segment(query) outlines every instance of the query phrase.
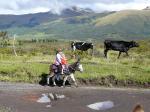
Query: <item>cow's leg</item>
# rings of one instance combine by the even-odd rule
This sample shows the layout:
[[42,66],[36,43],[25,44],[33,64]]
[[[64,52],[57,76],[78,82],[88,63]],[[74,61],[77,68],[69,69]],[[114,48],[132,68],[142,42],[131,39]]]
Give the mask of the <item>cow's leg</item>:
[[92,56],[94,56],[94,49],[92,49],[91,57]]
[[74,45],[72,49],[74,52],[76,50],[76,46]]
[[65,87],[65,84],[68,78],[68,76],[65,76],[63,80],[63,87]]
[[119,51],[118,60],[121,54],[121,51]]
[[127,51],[125,52],[127,56],[129,56],[128,52]]
[[104,53],[105,58],[107,58],[107,55],[108,49],[106,49],[105,48]]
[[71,75],[70,73],[70,76],[74,83],[76,87],[78,86],[75,79],[73,72]]

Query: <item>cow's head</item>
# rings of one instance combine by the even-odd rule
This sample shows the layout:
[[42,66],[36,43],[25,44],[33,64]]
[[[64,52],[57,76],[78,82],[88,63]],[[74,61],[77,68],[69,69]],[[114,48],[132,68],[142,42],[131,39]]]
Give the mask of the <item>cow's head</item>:
[[94,52],[93,49],[94,47],[93,43],[89,43],[89,48],[92,49],[92,54],[91,54],[92,56]]
[[94,47],[93,43],[89,43],[89,48],[93,49],[93,45]]
[[129,42],[131,43],[131,47],[139,47],[139,44],[137,42],[133,41]]

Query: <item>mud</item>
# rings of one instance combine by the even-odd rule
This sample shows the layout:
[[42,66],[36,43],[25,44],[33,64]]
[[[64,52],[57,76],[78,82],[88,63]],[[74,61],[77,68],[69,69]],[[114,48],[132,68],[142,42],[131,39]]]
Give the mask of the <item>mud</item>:
[[[149,103],[150,105],[150,90],[148,89],[128,89],[122,88],[124,89],[114,88],[109,88],[89,87],[82,87],[74,88],[68,87],[64,88],[58,87],[41,86],[33,84],[23,84],[17,83],[13,84],[9,83],[0,83],[0,106],[3,106],[14,110],[10,112],[96,112],[98,111],[87,107],[87,105],[98,103],[98,108],[99,108],[99,104],[103,103],[106,101],[110,101],[114,103],[114,106],[105,104],[107,105],[102,106],[103,108],[100,105],[100,109],[104,109],[106,109],[101,111],[103,112],[131,112],[133,108],[137,103],[143,105],[145,112],[150,112]],[[51,93],[54,95],[58,96],[59,100],[53,100],[53,102],[51,97],[51,103],[38,103],[37,101],[40,97],[41,99],[42,94],[48,94],[46,93]]]
[[110,75],[105,77],[100,78],[86,79],[82,79],[78,78],[78,84],[86,86],[99,86],[114,87],[125,87],[140,88],[150,88],[150,82],[148,82],[142,83],[131,80],[130,79],[126,80],[118,80],[114,75]]

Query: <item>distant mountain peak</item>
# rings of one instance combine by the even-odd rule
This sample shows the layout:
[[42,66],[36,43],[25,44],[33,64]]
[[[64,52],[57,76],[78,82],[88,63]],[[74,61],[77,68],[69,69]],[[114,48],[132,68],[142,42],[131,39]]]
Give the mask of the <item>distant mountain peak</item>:
[[74,16],[78,16],[90,14],[95,13],[92,9],[88,8],[81,8],[76,6],[72,6],[70,7],[65,8],[61,11],[59,12],[61,13],[54,13],[53,11],[49,11],[48,14],[58,16],[66,17],[67,16],[71,17]]
[[94,11],[92,9],[88,8],[82,8],[75,6],[73,6],[68,9],[71,9],[73,11],[79,12],[83,11],[89,13],[93,13]]
[[68,8],[74,11],[80,11],[82,9],[76,6],[71,6],[73,7]]
[[71,15],[78,16],[86,14],[96,13],[91,9],[89,8],[82,8],[75,6],[73,6],[62,10],[62,13],[60,14],[65,15],[69,15],[67,14]]

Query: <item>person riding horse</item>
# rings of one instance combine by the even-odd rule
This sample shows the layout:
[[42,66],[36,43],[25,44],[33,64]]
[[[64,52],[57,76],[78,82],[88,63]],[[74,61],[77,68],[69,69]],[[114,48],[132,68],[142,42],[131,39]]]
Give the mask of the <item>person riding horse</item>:
[[63,74],[64,74],[64,70],[68,71],[67,70],[68,68],[67,63],[67,59],[62,51],[62,49],[58,49],[56,52],[56,56],[55,60],[54,65],[56,65],[58,72],[58,73]]
[[[77,88],[77,85],[74,75],[76,71],[78,71],[83,72],[83,68],[81,62],[80,64],[80,59],[77,60],[77,61],[72,64],[68,65],[68,68],[69,74],[65,72],[64,71],[63,85],[65,88],[65,83],[69,77],[71,78]],[[47,78],[47,85],[51,84],[50,83],[50,79],[52,78],[53,85],[56,86],[55,79],[57,79],[58,76],[56,75],[59,73],[55,72],[56,68],[54,68],[54,64],[52,64],[51,66],[50,64],[50,69],[49,74]]]
[[50,78],[52,78],[52,81],[54,86],[56,85],[55,81],[55,77],[58,81],[60,79],[60,75],[63,75],[64,79],[63,77],[63,86],[65,86],[65,83],[69,76],[73,81],[74,83],[77,87],[77,85],[74,75],[76,71],[78,71],[82,72],[83,70],[82,64],[80,64],[80,59],[79,59],[74,63],[70,65],[67,64],[67,60],[64,54],[63,54],[61,49],[58,49],[56,53],[56,56],[54,64],[50,65],[49,71],[49,75],[47,77],[47,85],[51,84],[50,83]]

